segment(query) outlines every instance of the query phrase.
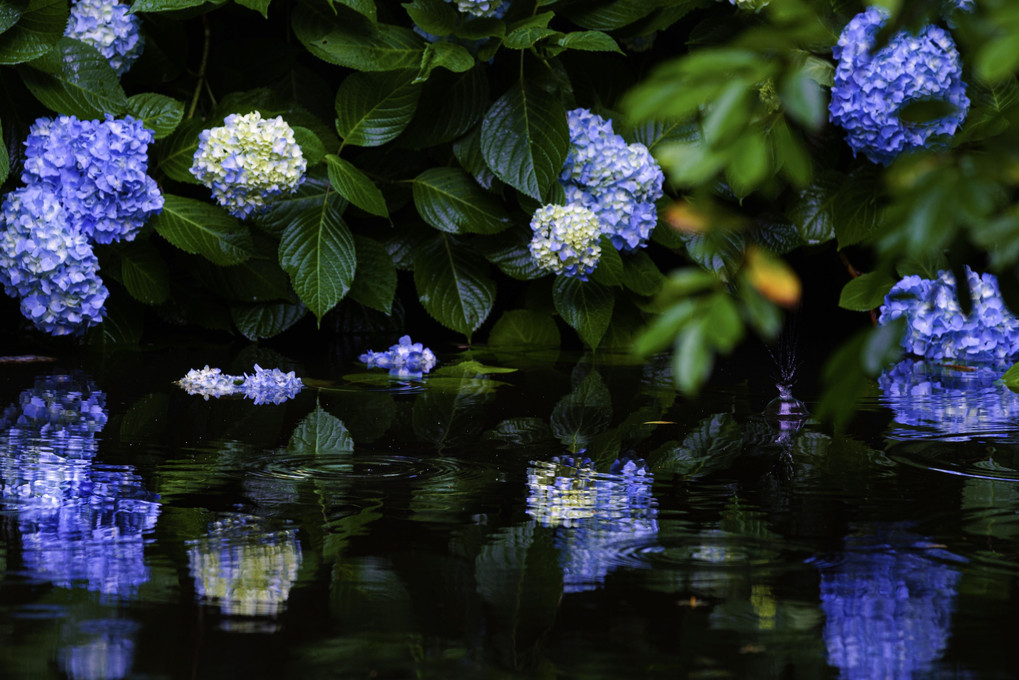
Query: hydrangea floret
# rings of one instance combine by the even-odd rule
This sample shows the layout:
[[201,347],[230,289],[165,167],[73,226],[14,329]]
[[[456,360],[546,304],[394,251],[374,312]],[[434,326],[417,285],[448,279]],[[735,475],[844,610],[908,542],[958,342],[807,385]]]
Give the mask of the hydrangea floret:
[[[837,62],[829,108],[830,120],[846,129],[848,143],[855,153],[863,153],[873,162],[887,165],[905,151],[934,147],[943,143],[939,138],[953,135],[964,120],[970,104],[962,77],[961,59],[953,40],[946,30],[936,25],[927,25],[916,35],[899,30],[881,50],[873,51],[877,35],[889,16],[887,9],[872,6],[852,19],[846,26],[832,50]],[[954,109],[949,115],[927,122],[905,122],[899,116],[904,107],[917,101],[944,101]]]
[[611,122],[583,108],[569,111],[570,148],[560,179],[566,192],[567,202],[588,208],[599,218],[602,232],[609,236],[617,250],[630,251],[646,246],[651,233],[657,223],[657,212],[654,202],[663,195],[664,174],[645,145],[639,143],[627,144],[621,136],[614,133]]
[[140,55],[145,44],[140,32],[140,20],[137,15],[130,13],[128,5],[120,3],[116,0],[77,0],[71,5],[69,21],[65,31],[66,36],[79,40],[92,46],[109,61],[110,65],[119,76],[127,72]]
[[578,204],[563,205],[546,205],[535,212],[530,223],[533,234],[529,247],[532,258],[541,269],[560,275],[576,277],[586,282],[588,275],[594,271],[601,256],[600,238],[602,233],[602,225],[595,213],[588,208]]
[[280,117],[264,120],[258,110],[245,115],[233,114],[226,117],[224,125],[202,131],[190,171],[200,182],[210,189],[215,200],[233,215],[242,219],[267,208],[273,199],[296,190],[303,180],[307,165],[300,147],[295,139],[293,129]]
[[207,365],[202,369],[190,369],[186,375],[175,383],[190,395],[202,396],[207,402],[210,397],[230,396],[240,394],[241,390],[239,383],[243,381],[243,377],[225,374],[218,368],[211,368]]
[[226,396],[243,396],[252,400],[257,405],[270,403],[279,404],[295,397],[303,388],[303,381],[292,371],[285,373],[277,368],[265,369],[255,363],[252,374],[234,375],[224,373],[218,368],[211,368],[207,365],[202,369],[192,369],[182,378],[175,383],[189,394],[201,396],[207,401],[211,397],[218,398]]
[[409,335],[404,335],[386,351],[378,352],[370,350],[360,356],[359,360],[367,365],[368,369],[377,367],[389,370],[392,376],[404,378],[419,378],[433,369],[437,362],[435,355],[429,348],[424,347],[422,343],[413,343]]
[[99,262],[85,236],[69,224],[68,216],[57,197],[46,185],[34,184],[11,191],[4,201],[0,214],[3,230],[0,234],[0,281],[9,295],[20,298],[22,313],[40,329],[52,335],[75,334],[101,322],[105,315],[104,305],[108,292],[99,275]]
[[903,277],[889,292],[880,310],[880,323],[884,324],[903,316],[907,325],[902,344],[909,353],[929,359],[946,359],[979,362],[999,361],[1019,354],[1019,319],[1008,311],[1001,296],[996,277],[988,273],[979,275],[967,267],[966,272],[972,300],[972,311],[967,317],[957,301],[956,282],[950,271],[940,271],[937,279],[927,279],[914,275]]
[[500,18],[504,15],[510,4],[509,0],[446,0],[446,3],[455,4],[459,12],[476,17],[495,18]]
[[145,128],[143,122],[130,116],[120,120],[108,115],[105,120],[80,120],[72,116],[60,116],[54,119],[40,118],[34,123],[25,142],[25,164],[21,179],[27,184],[45,185],[58,196],[70,224],[87,238],[99,244],[133,240],[148,218],[162,210],[164,200],[155,181],[147,174],[148,147],[154,140],[153,132]]

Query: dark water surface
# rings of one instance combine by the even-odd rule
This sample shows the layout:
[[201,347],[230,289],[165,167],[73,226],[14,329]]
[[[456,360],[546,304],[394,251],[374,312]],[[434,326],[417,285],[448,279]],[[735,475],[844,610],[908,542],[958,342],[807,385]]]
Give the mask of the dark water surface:
[[[440,356],[445,368],[421,383],[400,383],[349,365],[290,365],[283,357],[169,352],[0,366],[0,678],[895,678],[1016,678],[1019,551],[1019,396],[993,384],[996,373],[901,364],[884,376],[847,433],[776,414],[770,366],[758,366],[690,401],[672,391],[667,361],[633,366],[615,358],[504,355]],[[255,363],[297,370],[311,386],[282,406],[188,396],[171,382],[208,363],[239,374]],[[463,358],[517,371],[493,374],[478,365],[448,369]],[[795,392],[813,410],[811,394]]]

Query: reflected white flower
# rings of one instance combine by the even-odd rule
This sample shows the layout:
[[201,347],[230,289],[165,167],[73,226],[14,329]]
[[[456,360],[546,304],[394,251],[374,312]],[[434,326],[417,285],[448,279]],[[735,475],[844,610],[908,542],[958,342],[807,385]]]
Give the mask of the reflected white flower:
[[296,529],[275,530],[260,518],[241,515],[229,515],[210,524],[207,537],[188,542],[188,555],[191,574],[195,580],[196,592],[203,603],[217,604],[224,615],[248,617],[256,616],[274,617],[283,611],[301,564],[301,551]]
[[75,622],[67,626],[61,635],[69,640],[60,650],[59,659],[61,668],[70,680],[116,680],[127,677],[133,666],[136,634],[139,627],[136,622],[119,619],[97,619]]

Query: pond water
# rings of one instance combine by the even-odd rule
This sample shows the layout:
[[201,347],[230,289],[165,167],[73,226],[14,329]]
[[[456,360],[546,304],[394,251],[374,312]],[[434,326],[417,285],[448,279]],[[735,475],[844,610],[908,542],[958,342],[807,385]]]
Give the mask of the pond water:
[[[0,677],[23,678],[648,678],[1012,678],[1019,665],[1016,586],[1019,569],[1019,396],[993,384],[996,373],[902,363],[884,375],[848,431],[838,432],[775,408],[772,366],[762,365],[716,384],[694,401],[673,392],[665,359],[638,366],[607,355],[439,354],[444,367],[422,382],[400,381],[344,362],[296,365],[265,350],[229,353],[194,350],[0,364],[0,579]],[[172,383],[192,368],[210,364],[238,374],[257,364],[298,370],[308,385],[295,399],[274,406],[188,395]],[[809,380],[793,390],[813,410]]]

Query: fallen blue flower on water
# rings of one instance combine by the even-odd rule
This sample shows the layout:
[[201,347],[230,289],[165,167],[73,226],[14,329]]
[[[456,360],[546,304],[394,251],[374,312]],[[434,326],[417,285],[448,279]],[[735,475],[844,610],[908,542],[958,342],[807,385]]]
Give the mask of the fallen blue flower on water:
[[209,397],[242,396],[253,400],[256,405],[269,403],[280,404],[296,396],[303,388],[303,381],[292,372],[284,373],[278,368],[264,369],[255,363],[253,374],[235,375],[225,374],[218,368],[211,368],[207,365],[202,369],[192,369],[176,383],[189,394],[202,396],[207,401]]
[[410,335],[404,335],[385,352],[378,352],[370,350],[359,356],[359,361],[364,362],[369,369],[376,367],[388,369],[393,377],[406,378],[419,378],[433,369],[437,362],[435,355],[429,348],[425,348],[422,343],[412,343]]

